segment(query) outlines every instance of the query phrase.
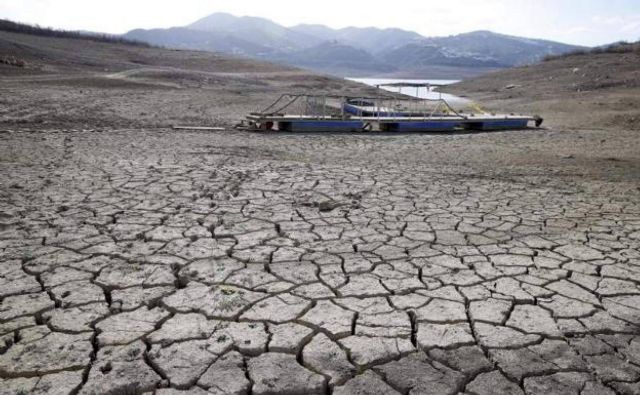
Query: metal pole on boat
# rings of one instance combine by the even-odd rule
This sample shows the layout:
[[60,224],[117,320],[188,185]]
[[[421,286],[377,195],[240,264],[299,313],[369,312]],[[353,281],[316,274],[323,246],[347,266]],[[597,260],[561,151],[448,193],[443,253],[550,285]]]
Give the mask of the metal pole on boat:
[[[399,97],[398,102],[399,106],[402,112],[404,109],[404,99],[400,98]],[[402,84],[400,87],[400,91],[397,93],[401,93],[399,94],[404,95],[404,93],[402,93]],[[397,117],[401,117],[402,115],[403,114],[399,111],[397,115],[396,115]]]
[[380,85],[377,85],[376,96],[376,101],[374,107],[375,111],[376,109],[376,113],[379,123],[380,117],[379,101],[380,89]]
[[322,111],[322,117],[323,119],[326,118],[326,96],[327,95],[323,96]]
[[423,120],[426,121],[426,117],[427,103],[429,102],[425,101],[424,100],[422,109],[423,115]]

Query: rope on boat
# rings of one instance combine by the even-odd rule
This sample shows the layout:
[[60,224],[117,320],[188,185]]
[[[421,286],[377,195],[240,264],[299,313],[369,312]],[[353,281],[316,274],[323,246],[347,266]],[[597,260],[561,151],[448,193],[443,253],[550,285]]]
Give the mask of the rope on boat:
[[[282,94],[278,99],[266,108],[261,111],[257,112],[260,114],[268,114],[266,113],[278,104],[278,103],[286,97],[288,96],[292,96],[289,94]],[[274,113],[273,111],[270,113]]]
[[272,114],[277,113],[279,113],[290,106],[295,102],[297,101],[300,96],[294,96],[290,101],[283,106],[271,112]]

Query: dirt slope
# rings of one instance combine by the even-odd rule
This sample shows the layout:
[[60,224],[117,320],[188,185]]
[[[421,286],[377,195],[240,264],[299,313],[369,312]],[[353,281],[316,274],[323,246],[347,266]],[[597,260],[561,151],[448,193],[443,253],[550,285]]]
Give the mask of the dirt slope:
[[9,64],[0,62],[0,127],[22,126],[27,127],[59,126],[80,128],[146,126],[166,126],[177,123],[229,125],[235,123],[246,113],[263,107],[285,92],[331,92],[362,91],[363,86],[293,68],[236,57],[205,52],[172,50],[74,39],[52,38],[5,32],[0,32],[0,59],[10,59]]
[[547,126],[573,128],[640,129],[640,52],[612,53],[588,54],[563,57],[530,66],[501,71],[466,81],[447,88],[448,92],[467,96],[481,103],[487,108],[497,111],[537,113],[545,117]]

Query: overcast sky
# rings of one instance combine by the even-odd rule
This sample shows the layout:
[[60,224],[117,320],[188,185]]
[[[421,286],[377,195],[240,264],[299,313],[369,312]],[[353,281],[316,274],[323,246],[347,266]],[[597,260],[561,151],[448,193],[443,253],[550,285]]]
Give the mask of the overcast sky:
[[237,15],[262,16],[287,26],[303,23],[325,24],[335,28],[354,26],[396,27],[415,31],[426,36],[443,36],[477,30],[490,30],[502,33],[537,38],[542,38],[584,45],[598,45],[621,40],[640,41],[640,0],[396,0],[391,1],[337,0],[308,1],[304,0],[125,0],[0,0],[0,18],[71,30],[87,30],[111,33],[122,33],[135,28],[148,28],[182,26],[215,12],[227,12]]

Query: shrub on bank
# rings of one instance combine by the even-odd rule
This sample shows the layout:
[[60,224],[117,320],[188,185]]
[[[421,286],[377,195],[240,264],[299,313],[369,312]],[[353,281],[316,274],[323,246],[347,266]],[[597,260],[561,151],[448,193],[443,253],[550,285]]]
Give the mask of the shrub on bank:
[[48,37],[79,39],[90,40],[98,42],[113,43],[139,46],[146,47],[151,47],[150,44],[142,42],[123,38],[123,37],[113,35],[93,33],[86,33],[75,31],[69,31],[54,29],[14,22],[9,20],[0,19],[0,31],[5,31],[9,32],[27,34]]
[[605,46],[598,47],[590,49],[581,49],[558,55],[547,55],[542,61],[549,61],[557,59],[560,59],[577,56],[582,56],[590,54],[605,54],[609,53],[616,54],[620,54],[637,52],[640,53],[640,41],[634,43],[620,42]]

